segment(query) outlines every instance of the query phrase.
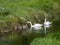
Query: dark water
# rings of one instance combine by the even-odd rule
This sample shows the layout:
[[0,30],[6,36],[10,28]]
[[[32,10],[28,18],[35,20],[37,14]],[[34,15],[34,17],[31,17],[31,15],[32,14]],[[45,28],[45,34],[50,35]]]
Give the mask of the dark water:
[[[27,31],[17,32],[12,32],[4,33],[0,35],[0,45],[30,45],[30,44],[34,38],[40,37],[44,37],[45,36],[44,33],[44,29],[40,30],[42,31],[34,31],[34,30],[31,32]],[[54,32],[59,32],[60,30],[60,22],[58,21],[55,22],[51,25],[53,26],[48,29],[47,30],[47,34]],[[36,32],[37,32],[37,33],[36,34]]]

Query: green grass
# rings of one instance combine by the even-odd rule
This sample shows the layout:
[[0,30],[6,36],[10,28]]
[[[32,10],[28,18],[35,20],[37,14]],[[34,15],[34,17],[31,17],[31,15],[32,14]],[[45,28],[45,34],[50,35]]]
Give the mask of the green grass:
[[42,37],[36,38],[32,41],[30,45],[60,45],[60,37],[59,33],[50,33],[52,34],[48,34],[46,37]]
[[60,41],[56,40],[57,39],[45,38],[36,38],[36,40],[35,38],[31,44],[32,45],[60,45]]
[[[15,15],[26,18],[26,16],[28,20],[34,20],[32,15],[37,15],[41,15],[41,12],[43,12],[42,14],[46,15],[45,14],[46,11],[48,15],[48,12],[50,16],[50,14],[53,15],[52,13],[55,13],[53,14],[57,13],[54,11],[57,9],[53,9],[56,7],[58,10],[57,11],[60,9],[58,8],[57,7],[55,4],[59,5],[59,3],[54,1],[55,0],[0,0],[0,8],[6,8],[6,10],[7,10],[11,13],[8,15]],[[3,13],[2,15],[4,15]],[[59,1],[60,0],[58,0],[58,1]],[[53,8],[53,6],[54,6],[54,7]],[[54,12],[52,12],[52,11],[53,11]],[[40,14],[38,14],[38,13],[39,13]],[[45,12],[44,12],[44,11],[45,11]]]

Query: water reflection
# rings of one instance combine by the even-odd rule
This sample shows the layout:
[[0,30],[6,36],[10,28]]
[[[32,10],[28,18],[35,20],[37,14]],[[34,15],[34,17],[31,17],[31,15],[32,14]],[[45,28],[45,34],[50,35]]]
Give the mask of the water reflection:
[[51,26],[52,22],[48,21],[47,20],[45,16],[44,25],[44,31],[46,36],[46,33],[47,29],[45,28],[49,28]]

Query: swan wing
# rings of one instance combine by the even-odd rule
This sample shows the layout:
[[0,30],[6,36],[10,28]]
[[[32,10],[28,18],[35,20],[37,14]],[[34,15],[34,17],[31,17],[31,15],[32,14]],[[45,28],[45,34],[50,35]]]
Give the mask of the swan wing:
[[42,24],[34,24],[34,26],[42,26]]
[[53,22],[46,21],[48,22],[46,22],[43,24],[49,25]]

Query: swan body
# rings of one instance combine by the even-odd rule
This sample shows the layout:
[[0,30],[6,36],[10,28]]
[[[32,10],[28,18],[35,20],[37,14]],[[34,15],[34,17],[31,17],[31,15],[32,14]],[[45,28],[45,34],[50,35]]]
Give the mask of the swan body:
[[46,22],[43,24],[49,25],[53,22],[46,21],[48,22]]
[[32,27],[37,30],[40,29],[41,29],[42,24],[34,24]]

